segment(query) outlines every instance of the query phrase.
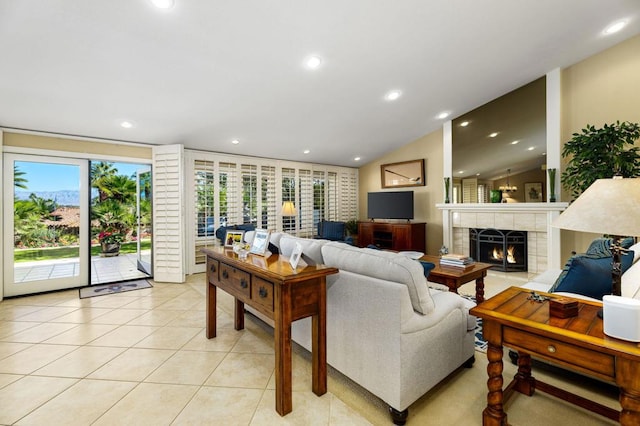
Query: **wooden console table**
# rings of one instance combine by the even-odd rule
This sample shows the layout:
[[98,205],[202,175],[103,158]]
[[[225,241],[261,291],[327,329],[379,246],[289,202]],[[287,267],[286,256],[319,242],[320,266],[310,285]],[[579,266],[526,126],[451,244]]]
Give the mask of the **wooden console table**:
[[275,254],[267,258],[249,254],[246,260],[241,260],[231,249],[222,247],[201,249],[207,256],[206,337],[212,338],[216,337],[216,289],[220,288],[235,298],[234,313],[234,326],[236,330],[244,329],[244,304],[251,306],[274,321],[275,361],[276,411],[282,416],[292,411],[292,398],[291,323],[296,320],[312,316],[312,391],[319,396],[325,394],[327,389],[326,344],[326,276],[339,272],[336,268],[319,265],[299,267],[294,271],[286,258]]
[[[531,291],[516,287],[511,287],[470,310],[471,314],[483,319],[483,334],[488,343],[487,357],[489,362],[487,369],[489,377],[487,384],[488,388],[487,406],[483,412],[483,426],[507,425],[507,415],[503,409],[503,402],[514,390],[529,396],[537,389],[619,422],[623,425],[640,425],[640,348],[638,344],[606,336],[603,331],[603,322],[597,315],[602,303],[579,300],[579,316],[564,319],[549,316],[549,301],[538,302],[530,299]],[[620,402],[622,410],[618,411],[535,379],[531,375],[531,356],[542,359],[572,370],[616,384],[620,390]],[[514,379],[503,393],[503,345],[518,351],[518,370]],[[552,294],[538,293],[543,296],[558,297]]]
[[435,268],[430,271],[428,278],[429,281],[441,284],[447,285],[450,291],[457,293],[457,290],[460,286],[473,280],[476,281],[476,290],[475,297],[478,304],[484,301],[484,279],[487,275],[487,272],[493,265],[486,263],[476,262],[466,268],[449,267],[440,265],[440,258],[436,256],[426,255],[420,258],[420,260],[430,262],[435,264]]

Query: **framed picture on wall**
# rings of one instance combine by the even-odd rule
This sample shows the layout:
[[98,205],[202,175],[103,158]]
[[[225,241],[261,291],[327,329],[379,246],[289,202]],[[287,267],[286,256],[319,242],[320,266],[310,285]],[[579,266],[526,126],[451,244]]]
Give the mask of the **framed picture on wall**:
[[425,186],[425,180],[424,159],[420,159],[416,160],[402,162],[386,164],[381,165],[381,184],[382,188],[412,187],[415,186]]
[[543,202],[542,186],[542,182],[535,182],[531,183],[525,183],[524,186],[525,198],[525,202]]

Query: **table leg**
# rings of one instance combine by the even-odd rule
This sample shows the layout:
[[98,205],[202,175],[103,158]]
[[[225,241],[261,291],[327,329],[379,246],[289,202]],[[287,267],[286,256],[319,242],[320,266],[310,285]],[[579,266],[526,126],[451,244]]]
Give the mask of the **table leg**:
[[532,396],[535,390],[535,379],[531,375],[531,356],[526,353],[518,352],[518,371],[515,376],[516,381],[515,390],[528,396]]
[[487,276],[483,274],[482,276],[476,279],[476,303],[482,303],[484,300],[484,276]]
[[235,299],[234,310],[234,326],[235,330],[240,330],[244,329],[244,304],[241,300]]
[[618,357],[616,359],[616,382],[620,388],[620,403],[622,408],[619,421],[621,425],[636,425],[640,424],[640,362]]
[[275,287],[274,315],[275,365],[276,410],[282,417],[292,411],[292,347],[291,343],[292,301],[290,286],[283,286],[279,285]]
[[217,313],[216,304],[217,304],[216,297],[217,287],[211,284],[212,283],[207,283],[206,292],[206,337],[210,339],[216,337],[216,317]]
[[502,375],[503,369],[503,361],[502,332],[500,324],[490,321],[485,320],[483,324],[483,332],[484,338],[488,341],[487,358],[488,359],[487,372],[489,377],[487,383],[488,390],[487,401],[487,406],[483,412],[483,426],[508,426],[507,415],[503,409],[503,379]]
[[312,390],[316,395],[321,396],[327,392],[327,377],[326,354],[326,278],[320,278],[318,304],[318,314],[312,316]]

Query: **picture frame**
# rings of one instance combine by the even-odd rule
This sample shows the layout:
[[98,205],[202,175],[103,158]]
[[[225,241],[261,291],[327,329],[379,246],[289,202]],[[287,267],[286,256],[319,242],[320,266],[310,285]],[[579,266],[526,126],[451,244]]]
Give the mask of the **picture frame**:
[[301,244],[297,242],[292,252],[290,257],[289,262],[291,266],[294,270],[296,269],[300,260],[303,250],[302,246]]
[[271,231],[264,229],[256,229],[250,250],[250,253],[259,255],[263,256],[267,255],[268,251],[267,251],[269,243]]
[[382,188],[391,188],[408,187],[425,186],[425,163],[424,159],[385,164],[381,165],[381,184]]
[[525,202],[544,202],[543,193],[543,187],[541,182],[530,182],[524,184]]
[[245,231],[241,230],[227,230],[225,236],[224,243],[224,247],[233,247],[234,243],[242,243]]

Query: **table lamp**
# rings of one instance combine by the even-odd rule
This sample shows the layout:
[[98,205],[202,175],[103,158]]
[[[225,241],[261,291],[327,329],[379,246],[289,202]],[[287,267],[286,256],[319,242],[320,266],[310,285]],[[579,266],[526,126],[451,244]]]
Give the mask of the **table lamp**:
[[623,250],[619,244],[620,237],[635,236],[640,235],[640,178],[627,178],[615,177],[610,179],[598,179],[590,186],[564,211],[552,222],[552,226],[557,228],[577,231],[612,235],[611,251],[613,256],[612,267],[612,295],[621,296],[621,254]]

